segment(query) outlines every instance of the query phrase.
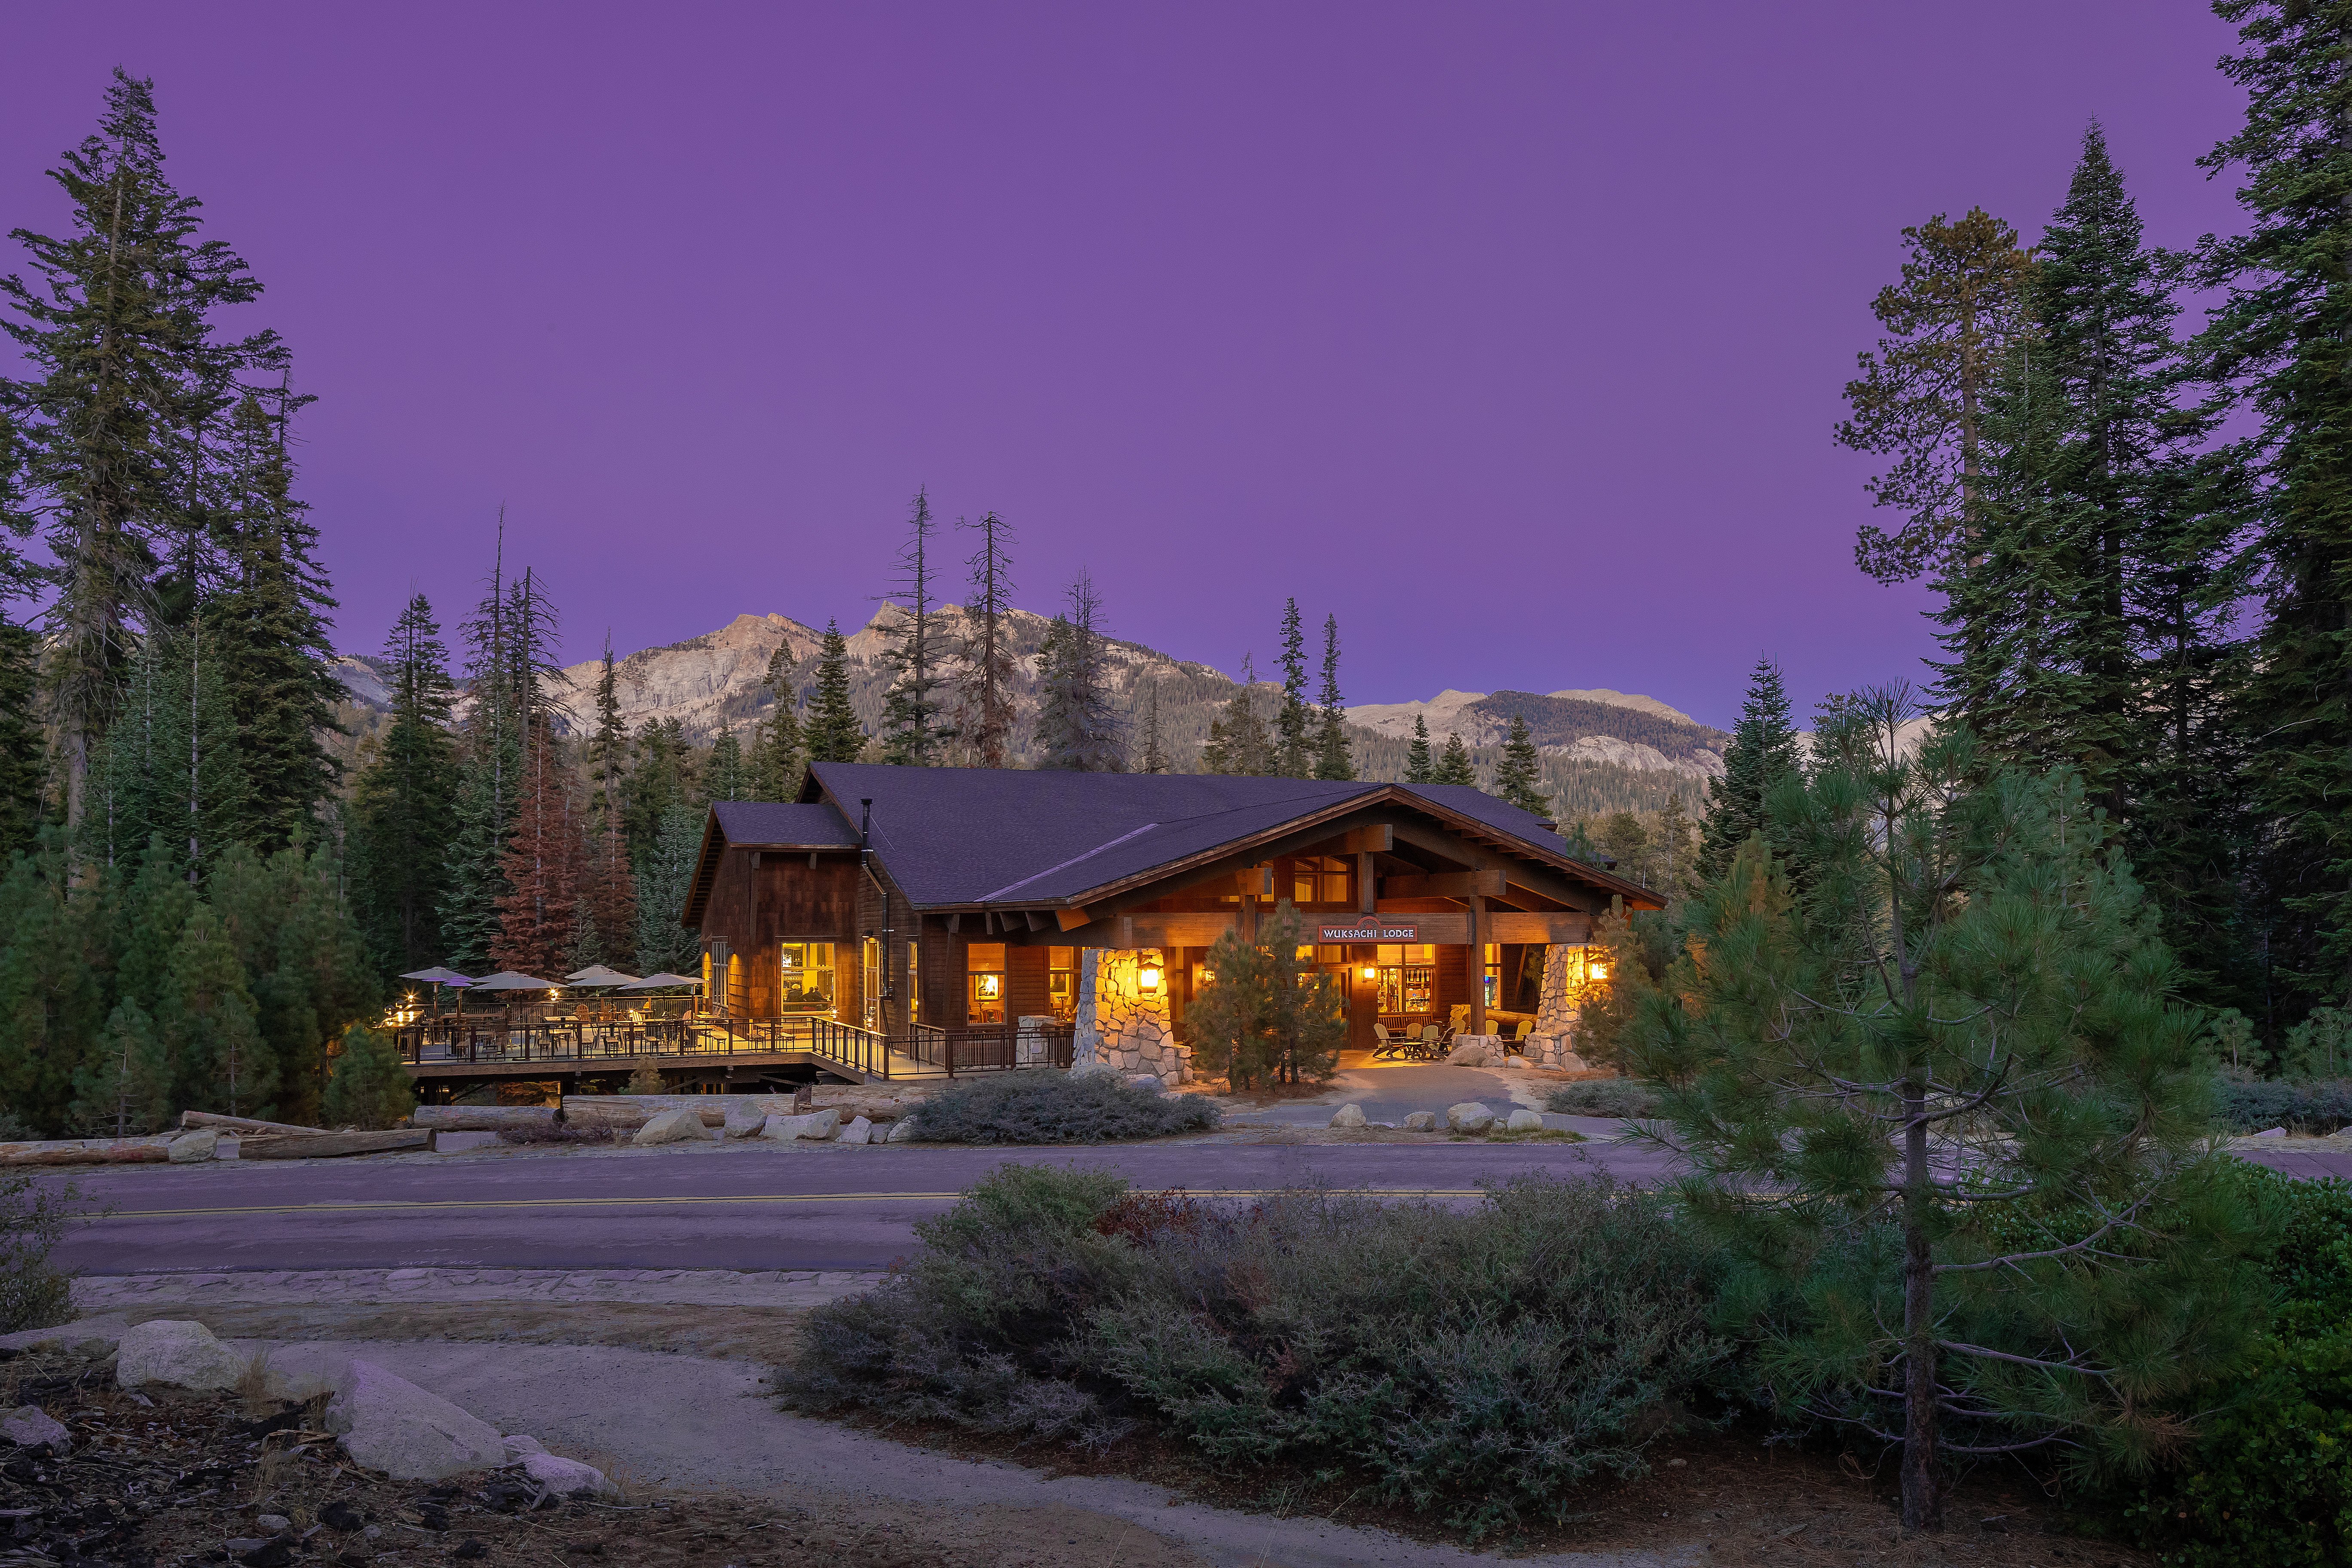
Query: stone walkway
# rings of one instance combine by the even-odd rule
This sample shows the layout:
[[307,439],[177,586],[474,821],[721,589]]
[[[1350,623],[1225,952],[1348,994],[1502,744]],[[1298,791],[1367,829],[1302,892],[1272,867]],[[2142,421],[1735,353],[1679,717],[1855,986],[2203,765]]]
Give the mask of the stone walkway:
[[547,1270],[500,1268],[406,1268],[373,1269],[81,1276],[73,1282],[74,1304],[86,1313],[168,1303],[264,1305],[499,1302],[614,1302],[635,1304],[806,1308],[869,1289],[885,1277],[880,1271],[602,1269]]

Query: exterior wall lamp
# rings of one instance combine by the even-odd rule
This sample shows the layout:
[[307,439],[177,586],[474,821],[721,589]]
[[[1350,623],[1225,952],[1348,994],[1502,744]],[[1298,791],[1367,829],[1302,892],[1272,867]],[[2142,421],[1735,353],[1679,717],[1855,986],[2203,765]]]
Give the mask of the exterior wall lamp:
[[1146,993],[1156,992],[1160,987],[1162,976],[1161,969],[1156,964],[1147,963],[1139,968],[1138,982],[1139,989]]

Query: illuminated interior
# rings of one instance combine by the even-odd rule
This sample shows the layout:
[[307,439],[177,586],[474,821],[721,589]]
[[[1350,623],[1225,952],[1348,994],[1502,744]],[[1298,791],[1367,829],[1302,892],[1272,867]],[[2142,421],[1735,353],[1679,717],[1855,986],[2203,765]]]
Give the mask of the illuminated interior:
[[780,952],[780,1012],[786,1016],[837,1016],[836,999],[835,944],[832,942],[782,942]]

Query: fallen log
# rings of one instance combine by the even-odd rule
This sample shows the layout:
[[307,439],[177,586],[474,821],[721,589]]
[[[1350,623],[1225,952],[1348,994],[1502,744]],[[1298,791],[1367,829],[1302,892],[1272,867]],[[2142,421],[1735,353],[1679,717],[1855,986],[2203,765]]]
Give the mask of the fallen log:
[[238,1153],[241,1160],[331,1157],[409,1149],[432,1151],[436,1135],[434,1129],[401,1129],[383,1131],[284,1133],[246,1137],[240,1141]]
[[240,1133],[322,1133],[331,1130],[281,1123],[188,1110],[183,1113],[182,1124],[184,1129],[206,1128]]
[[86,1140],[49,1141],[0,1144],[0,1165],[76,1165],[165,1162],[167,1157],[164,1139]]
[[412,1127],[446,1131],[495,1131],[511,1128],[548,1126],[553,1123],[557,1108],[546,1106],[481,1106],[439,1105],[416,1107],[408,1119]]

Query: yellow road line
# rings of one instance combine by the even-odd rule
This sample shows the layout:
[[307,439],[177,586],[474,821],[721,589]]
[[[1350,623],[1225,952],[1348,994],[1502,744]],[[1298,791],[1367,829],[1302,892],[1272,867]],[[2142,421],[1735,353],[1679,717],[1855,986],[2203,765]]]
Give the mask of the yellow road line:
[[[531,1198],[478,1200],[365,1201],[145,1210],[111,1210],[100,1219],[277,1214],[333,1215],[519,1208],[604,1208],[623,1206],[657,1207],[698,1205],[772,1205],[956,1200],[963,1195],[960,1191],[782,1194]],[[1477,1198],[1486,1194],[1481,1189],[1377,1188],[1357,1189],[1376,1196]],[[1276,1195],[1289,1189],[1190,1189],[1146,1190],[1203,1198],[1246,1198]]]

